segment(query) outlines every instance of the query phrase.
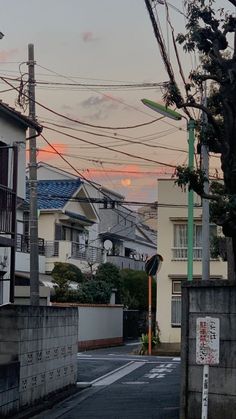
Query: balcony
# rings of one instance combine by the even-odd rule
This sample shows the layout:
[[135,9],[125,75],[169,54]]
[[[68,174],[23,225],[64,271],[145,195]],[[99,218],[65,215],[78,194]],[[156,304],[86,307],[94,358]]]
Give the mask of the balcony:
[[66,262],[74,264],[80,268],[84,272],[89,271],[89,265],[97,265],[103,262],[103,250],[99,248],[90,246],[83,245],[76,242],[73,242],[60,240],[58,241],[47,241],[45,244],[46,268],[46,272],[51,272],[54,266],[55,262]]
[[[172,260],[177,261],[185,261],[187,260],[188,248],[186,247],[174,247],[176,248],[172,248]],[[193,260],[196,261],[201,261],[202,259],[202,247],[194,247],[193,250]],[[217,260],[219,259],[211,256],[210,255],[211,260]]]
[[14,231],[14,227],[12,224],[12,215],[15,205],[15,193],[10,189],[2,185],[0,185],[0,233],[3,234],[12,234]]
[[[21,234],[17,234],[16,243],[16,251],[19,252],[26,253],[30,253],[30,241],[29,236],[26,236]],[[40,238],[38,238],[38,247],[39,255],[43,255],[45,254],[45,250],[44,239]]]
[[[29,237],[21,234],[17,234],[16,239],[16,261],[15,268],[17,272],[30,272],[30,246]],[[44,241],[42,238],[38,238],[39,258],[39,273],[45,273],[45,250]]]
[[140,271],[144,271],[145,269],[145,262],[141,260],[136,260],[132,258],[123,256],[119,256],[109,255],[107,257],[107,262],[111,263],[115,265],[120,269],[128,269]]
[[[173,260],[187,260],[188,248],[186,247],[175,247],[177,248],[172,248],[172,254]],[[200,247],[194,247],[193,250],[193,260],[201,260],[202,258],[202,248]]]

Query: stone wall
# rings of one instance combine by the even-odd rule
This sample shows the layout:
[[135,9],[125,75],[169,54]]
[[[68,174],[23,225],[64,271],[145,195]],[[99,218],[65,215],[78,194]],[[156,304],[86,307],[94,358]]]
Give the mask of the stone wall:
[[220,361],[219,365],[209,367],[209,408],[208,419],[220,419],[225,418],[236,419],[236,283],[225,280],[217,280],[215,281],[203,281],[183,284],[182,291],[182,331],[181,364],[182,370],[181,381],[181,419],[199,419],[201,416],[201,406],[202,384],[203,366],[196,365],[196,318],[208,316],[219,318],[220,322]]
[[[26,407],[33,404],[38,400],[58,390],[75,384],[77,380],[77,353],[78,331],[78,316],[77,309],[72,308],[40,307],[8,305],[0,307],[0,362],[4,365],[16,361],[19,363],[18,408]],[[0,418],[7,413],[5,405],[0,405]],[[15,404],[14,409],[17,410],[17,403],[15,399]],[[8,408],[10,412],[12,408],[10,403]]]

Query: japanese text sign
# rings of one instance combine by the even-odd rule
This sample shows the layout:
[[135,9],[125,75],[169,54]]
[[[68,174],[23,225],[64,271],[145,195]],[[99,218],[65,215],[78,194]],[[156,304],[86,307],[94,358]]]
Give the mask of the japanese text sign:
[[197,331],[196,342],[196,360],[197,364],[208,365],[212,365],[219,364],[219,318],[206,317],[204,318],[197,318],[197,328],[196,333]]

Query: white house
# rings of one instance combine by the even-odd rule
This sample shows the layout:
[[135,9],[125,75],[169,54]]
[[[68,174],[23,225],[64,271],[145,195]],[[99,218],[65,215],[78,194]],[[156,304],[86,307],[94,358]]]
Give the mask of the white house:
[[[109,243],[109,249],[106,255],[106,260],[116,265],[121,269],[126,268],[140,270],[144,270],[144,262],[148,256],[153,255],[156,251],[156,232],[139,222],[135,213],[127,208],[122,203],[124,197],[118,193],[103,186],[80,179],[70,173],[52,166],[43,162],[39,162],[38,166],[39,208],[40,212],[39,219],[39,235],[46,240],[46,271],[50,271],[52,267],[53,259],[49,257],[52,251],[49,246],[55,246],[56,237],[52,230],[55,223],[55,215],[57,202],[53,203],[52,196],[61,196],[65,191],[61,185],[77,185],[81,188],[73,191],[72,195],[80,191],[78,197],[86,197],[90,199],[91,203],[81,204],[73,202],[74,210],[68,210],[68,205],[71,208],[72,203],[68,201],[67,206],[63,210],[63,205],[66,204],[65,200],[60,201],[60,210],[70,211],[87,217],[88,224],[84,226],[87,233],[86,240],[86,249],[91,253],[101,255],[104,251],[104,242]],[[70,262],[74,264],[74,254],[69,248],[62,253],[56,250],[57,258],[65,261],[67,255],[71,256]],[[60,236],[67,241],[67,247],[76,246],[80,243],[68,233],[67,236]],[[45,195],[51,195],[51,203],[43,203],[40,194]],[[89,208],[93,209],[95,218],[89,212]],[[51,214],[51,218],[49,222],[49,208]],[[56,246],[62,246],[61,240]],[[70,241],[78,243],[76,245],[68,242]],[[77,252],[78,257],[81,258],[81,253]],[[67,195],[71,196],[68,190]],[[81,265],[84,271],[85,266]],[[40,190],[42,186],[45,190]],[[83,254],[87,257],[87,253]]]
[[[161,269],[157,276],[157,319],[161,333],[161,341],[164,343],[179,343],[181,336],[181,282],[187,279],[187,221],[188,217],[187,212],[187,193],[182,191],[174,182],[174,180],[162,179],[158,179],[158,253],[162,255],[164,259]],[[194,195],[194,203],[200,206],[194,209],[194,238],[193,261],[193,279],[197,279],[201,280],[202,266],[202,216],[201,199],[196,195]],[[227,279],[227,263],[219,259],[210,259],[210,279],[214,279],[218,278],[223,279]],[[210,227],[210,234],[213,235],[221,233],[216,225],[212,224]]]
[[25,149],[26,137],[26,131],[29,127],[34,128],[38,133],[42,130],[40,126],[8,105],[0,101],[0,304],[9,302],[14,300],[14,286],[15,272],[24,258],[22,234],[23,236],[23,211],[21,208],[25,198],[25,171],[26,153]]

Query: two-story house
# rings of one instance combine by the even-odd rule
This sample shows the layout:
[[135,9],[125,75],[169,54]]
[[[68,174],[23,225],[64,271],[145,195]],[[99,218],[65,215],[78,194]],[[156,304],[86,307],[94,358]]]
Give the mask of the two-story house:
[[[57,196],[51,193],[56,182],[60,182],[79,186],[80,191],[78,196],[90,198],[93,203],[89,203],[82,205],[84,209],[80,209],[78,202],[75,212],[75,202],[73,213],[77,212],[78,216],[82,214],[87,217],[87,225],[84,224],[84,228],[86,249],[85,258],[92,252],[101,262],[105,260],[115,264],[121,269],[126,268],[140,270],[144,270],[144,262],[146,258],[156,252],[156,232],[142,224],[137,218],[137,214],[125,207],[122,203],[124,197],[116,192],[100,185],[79,179],[74,175],[64,170],[59,169],[43,162],[39,162],[38,167],[39,191],[42,184],[43,188],[50,184],[51,204],[47,199],[47,203],[39,201],[39,229],[40,235],[46,239],[46,270],[50,273],[53,261],[58,261],[62,256],[61,252],[60,256],[57,250],[52,258],[52,248],[58,240],[55,239],[56,232],[52,234],[52,227],[55,220],[47,227],[45,221],[50,209],[51,215],[57,211],[53,202],[52,198]],[[74,245],[68,242],[74,242],[73,236],[67,232],[67,236],[57,232],[61,238],[59,241],[66,240],[69,247]],[[74,252],[67,250],[63,255],[63,261],[68,254],[70,258],[69,262],[74,263]],[[59,196],[65,192],[61,186],[55,186],[57,190],[56,194]],[[60,211],[65,204],[71,206],[70,198],[66,204],[65,200],[60,202]],[[98,218],[89,213],[90,206]],[[110,244],[109,248],[105,254],[106,243]],[[81,258],[81,252],[77,252],[78,258]],[[85,264],[80,264],[84,271]],[[44,188],[43,195],[48,194]],[[61,242],[55,246],[62,246]],[[74,189],[72,195],[77,193]],[[40,192],[38,198],[40,201]],[[74,223],[75,219],[70,221]]]
[[[161,333],[161,341],[168,343],[179,343],[181,338],[181,282],[187,279],[187,223],[188,217],[187,196],[187,192],[182,191],[174,182],[174,180],[160,179],[158,181],[158,253],[162,255],[164,260],[160,271],[157,276],[157,319]],[[194,233],[193,264],[193,279],[197,279],[201,280],[202,268],[202,213],[201,200],[199,196],[194,195]],[[214,279],[218,278],[223,279],[227,279],[227,263],[218,258],[210,260],[210,279]],[[219,227],[213,224],[210,227],[210,235],[212,236],[220,234]]]
[[38,124],[6,104],[0,101],[0,304],[14,301],[15,281],[15,271],[22,260],[19,256],[19,252],[22,254],[19,242],[23,233],[23,212],[21,208],[25,198],[25,172],[26,152],[25,148],[26,140],[26,132],[29,127],[33,128],[40,134],[41,128]]

